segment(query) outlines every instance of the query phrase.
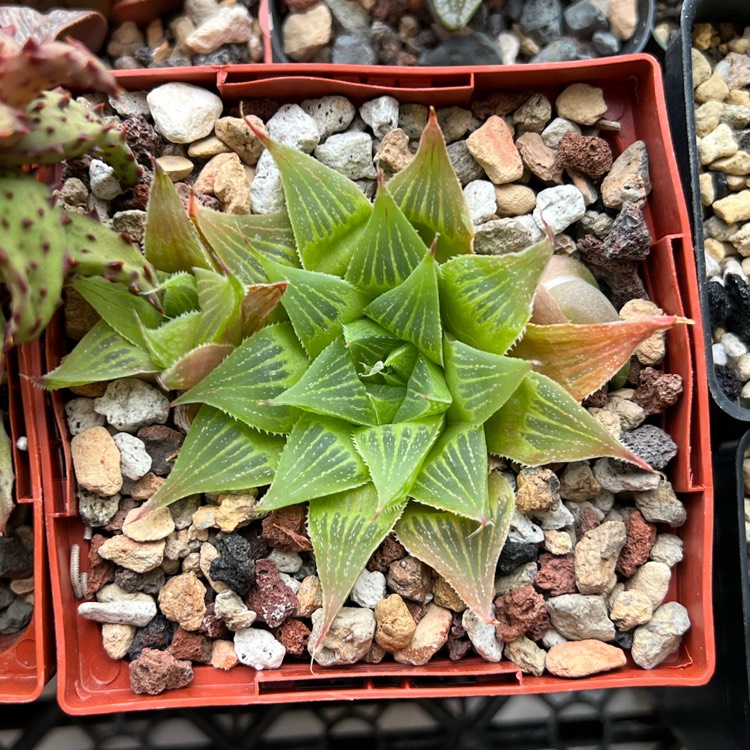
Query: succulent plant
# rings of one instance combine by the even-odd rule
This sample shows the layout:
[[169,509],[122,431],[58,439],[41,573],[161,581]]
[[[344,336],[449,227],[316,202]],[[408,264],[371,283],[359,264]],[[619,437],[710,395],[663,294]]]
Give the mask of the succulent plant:
[[52,164],[93,151],[111,164],[118,178],[127,185],[137,182],[138,166],[115,126],[104,122],[97,111],[87,109],[63,92],[45,90],[62,84],[114,93],[119,90],[110,72],[78,42],[17,43],[10,32],[0,29],[0,225],[3,231],[0,241],[0,276],[10,295],[10,319],[5,323],[4,348],[38,336],[57,308],[66,274],[76,266],[76,272],[111,276],[119,271],[113,264],[121,264],[128,272],[131,286],[148,290],[150,268],[140,259],[137,249],[86,217],[69,218],[54,206],[50,189],[25,171],[31,166]]
[[[202,211],[192,219],[212,235],[214,252],[228,268],[261,275],[256,281],[289,283],[281,302],[287,320],[279,319],[245,339],[217,368],[174,401],[178,405],[201,404],[170,475],[142,510],[144,514],[195,493],[239,491],[268,486],[256,509],[268,511],[309,502],[308,526],[323,592],[323,624],[313,649],[320,647],[331,624],[375,549],[393,529],[408,551],[433,567],[483,620],[491,622],[494,573],[507,533],[513,502],[512,487],[502,473],[488,470],[488,452],[527,466],[610,455],[648,469],[579,404],[621,368],[641,340],[678,322],[673,316],[603,323],[531,325],[534,294],[553,253],[549,238],[521,252],[498,256],[472,255],[473,225],[433,111],[412,164],[385,184],[381,179],[372,205],[354,183],[311,158],[256,132],[279,166],[289,216],[263,217],[274,229],[275,245],[257,233],[242,240],[243,222],[259,223],[259,217],[223,217]],[[290,240],[299,262],[289,256]]]
[[481,0],[430,0],[430,6],[434,14],[446,30],[453,31],[464,28],[470,21],[481,4]]
[[[56,389],[127,376],[154,376],[165,389],[183,390],[193,386],[223,360],[243,339],[261,329],[276,307],[287,286],[287,282],[254,283],[259,273],[232,272],[199,233],[199,226],[211,237],[218,232],[221,239],[214,240],[220,254],[232,265],[232,252],[223,252],[222,215],[205,211],[197,225],[191,221],[171,180],[157,164],[154,174],[147,209],[144,254],[127,265],[115,264],[103,278],[93,275],[87,266],[93,254],[84,254],[76,268],[83,276],[71,284],[101,317],[60,366],[39,381],[45,388]],[[155,284],[149,295],[131,294],[133,273],[142,269]],[[111,243],[123,241],[117,234],[102,232],[102,237]],[[194,201],[190,210],[196,220],[201,212]],[[105,257],[123,257],[113,249],[104,253]],[[72,223],[77,226],[81,218],[71,214]],[[93,258],[94,267],[101,259]],[[207,214],[217,214],[214,221]]]

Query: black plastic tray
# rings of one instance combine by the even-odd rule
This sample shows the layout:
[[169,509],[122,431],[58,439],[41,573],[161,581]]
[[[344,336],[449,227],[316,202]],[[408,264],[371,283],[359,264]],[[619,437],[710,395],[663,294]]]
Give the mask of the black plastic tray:
[[[650,39],[654,12],[654,0],[638,0],[639,18],[638,25],[632,38],[624,44],[619,54],[627,54],[643,52]],[[284,54],[281,36],[281,29],[284,18],[280,8],[281,0],[269,0],[270,27],[273,57],[273,62],[280,63],[289,63],[293,62]]]
[[665,90],[674,145],[684,189],[688,198],[694,234],[694,247],[698,272],[699,288],[703,313],[708,382],[713,399],[722,410],[736,419],[750,422],[750,410],[732,401],[722,390],[715,373],[712,354],[713,333],[708,313],[707,284],[704,250],[703,219],[703,209],[700,198],[699,181],[700,169],[696,146],[691,51],[692,28],[695,22],[729,22],[739,25],[750,25],[750,0],[685,0],[682,8],[680,33],[675,36],[667,50],[665,68]]

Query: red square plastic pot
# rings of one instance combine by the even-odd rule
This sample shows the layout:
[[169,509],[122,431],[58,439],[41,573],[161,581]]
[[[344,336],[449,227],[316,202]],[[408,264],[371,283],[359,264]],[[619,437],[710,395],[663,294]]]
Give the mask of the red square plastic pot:
[[[45,397],[42,391],[32,385],[28,377],[42,374],[41,344],[36,341],[18,347],[7,354],[7,369],[9,401],[10,435],[13,445],[13,456],[15,472],[15,494],[18,505],[31,505],[34,542],[33,558],[34,608],[31,621],[23,631],[15,634],[0,636],[0,702],[11,703],[31,702],[38,697],[54,671],[53,640],[52,631],[53,619],[49,602],[49,584],[46,565],[44,515],[42,502],[41,447],[40,421],[34,417],[45,412]],[[17,439],[25,436],[28,441],[27,450],[18,450]]]
[[[67,712],[81,714],[170,707],[297,702],[340,699],[409,698],[536,693],[631,686],[700,685],[711,677],[715,660],[711,598],[712,483],[705,362],[697,284],[688,219],[670,138],[660,71],[654,59],[642,54],[604,61],[510,67],[430,69],[322,66],[239,66],[220,69],[123,72],[117,76],[126,89],[143,90],[176,79],[212,87],[231,105],[244,98],[269,98],[288,103],[329,94],[343,94],[358,104],[386,93],[404,102],[468,106],[473,95],[502,90],[534,90],[554,99],[568,84],[583,82],[601,87],[609,106],[607,118],[621,122],[621,131],[606,134],[616,155],[638,138],[647,143],[653,190],[644,213],[655,242],[643,270],[650,296],[668,313],[694,318],[695,326],[681,326],[669,333],[666,370],[683,376],[684,393],[662,422],[680,448],[668,476],[688,509],[688,522],[677,531],[684,541],[685,560],[675,569],[667,599],[679,601],[688,608],[692,624],[679,651],[651,672],[628,664],[619,671],[574,681],[548,676],[526,676],[510,663],[491,664],[474,657],[455,663],[442,658],[420,668],[388,663],[329,669],[294,663],[263,673],[242,666],[225,673],[203,666],[196,667],[194,680],[188,687],[153,697],[132,695],[129,687],[127,663],[111,661],[103,651],[98,625],[78,616],[67,572],[71,545],[82,544],[83,525],[77,516],[69,444],[61,393],[51,394],[55,413],[47,413],[49,435],[55,435],[44,458],[47,524],[58,649],[59,702]],[[55,366],[66,347],[59,319],[47,335],[47,367]]]

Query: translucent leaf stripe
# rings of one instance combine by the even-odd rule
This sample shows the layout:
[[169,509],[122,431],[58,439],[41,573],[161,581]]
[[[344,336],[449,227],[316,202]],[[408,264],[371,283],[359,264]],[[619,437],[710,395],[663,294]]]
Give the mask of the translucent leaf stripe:
[[96,323],[75,348],[56,369],[39,379],[39,385],[52,390],[119,378],[157,373],[160,369],[143,350],[133,346],[102,320]]
[[406,497],[431,447],[439,435],[442,425],[441,419],[425,423],[409,423],[389,424],[367,429],[360,430],[354,434],[354,444],[370,470],[370,475],[378,493],[378,513],[391,503]]
[[494,620],[492,601],[494,594],[494,578],[499,557],[507,536],[514,502],[512,490],[503,476],[494,471],[489,480],[490,523],[482,527],[469,520],[415,503],[408,506],[395,528],[399,540],[409,552],[435,569],[456,591],[462,599],[480,618],[489,623]]
[[369,480],[367,468],[352,444],[352,427],[343,422],[310,415],[302,415],[293,427],[279,461],[275,479],[258,508],[264,510],[273,510],[361,486]]
[[165,481],[144,507],[143,515],[150,510],[165,507],[178,500],[193,494],[247,489],[269,484],[273,478],[284,443],[283,438],[262,434],[235,420],[229,419],[219,411],[205,404],[197,414],[172,470]]
[[384,511],[374,521],[378,499],[377,493],[373,484],[369,483],[355,490],[319,499],[309,504],[308,529],[311,541],[316,552],[317,573],[320,579],[323,593],[323,620],[318,641],[314,645],[315,649],[320,648],[332,622],[345,602],[355,583],[370,557],[390,531],[403,510],[405,503],[400,503]]
[[288,433],[291,429],[295,416],[288,406],[269,402],[296,383],[308,368],[309,363],[294,335],[291,325],[287,323],[267,327],[246,340],[225,360],[198,384],[175,400],[174,404],[206,403],[257,429],[273,433]]
[[274,399],[274,403],[300,407],[312,412],[337,417],[356,425],[376,425],[376,417],[364,386],[358,377],[354,365],[344,344],[343,337],[339,337],[332,342],[313,362],[297,383]]
[[651,469],[644,461],[627,449],[573,399],[564,388],[545,376],[531,372],[508,401],[486,424],[486,438],[489,451],[512,459],[527,465],[539,465],[544,463],[582,460],[600,456],[611,456],[632,462],[646,470]]
[[479,425],[449,425],[432,449],[410,491],[410,495],[419,502],[483,523],[487,522],[489,514],[487,494],[487,451],[483,428]]
[[143,298],[133,295],[124,285],[107,281],[100,277],[84,278],[73,281],[73,287],[94,309],[109,326],[134,346],[145,349],[145,344],[139,322],[148,327],[156,327],[164,321],[163,316],[148,302]]

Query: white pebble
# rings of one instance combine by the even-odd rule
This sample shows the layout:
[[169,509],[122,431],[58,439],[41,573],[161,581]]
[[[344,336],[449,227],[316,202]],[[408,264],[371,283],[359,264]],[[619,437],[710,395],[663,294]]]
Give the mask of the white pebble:
[[370,609],[374,609],[377,603],[386,597],[386,579],[382,572],[376,571],[370,571],[365,568],[359,576],[353,588],[351,595],[352,600],[362,607]]
[[206,89],[190,84],[173,82],[158,86],[147,94],[147,102],[158,131],[172,143],[191,143],[212,133],[216,119],[221,116],[223,105],[219,97]]
[[297,104],[288,104],[282,106],[267,122],[268,131],[270,136],[277,141],[305,153],[311,153],[320,142],[320,134],[314,119],[309,115]]
[[380,139],[384,138],[387,133],[398,127],[399,113],[399,103],[394,97],[388,96],[383,96],[364,103],[360,108],[360,114],[362,118],[372,129],[376,137]]
[[290,574],[296,573],[302,566],[303,562],[301,556],[296,552],[289,552],[274,548],[269,554],[267,559],[271,560],[276,566],[279,572]]
[[267,631],[253,628],[246,628],[235,633],[234,642],[235,652],[240,662],[257,670],[276,669],[280,666],[286,653],[286,648]]
[[135,436],[121,431],[112,437],[120,452],[121,460],[121,470],[124,477],[136,481],[143,477],[150,471],[152,463],[152,459],[146,450],[144,442]]
[[713,361],[715,366],[726,366],[728,363],[728,359],[725,347],[720,343],[716,343],[712,345],[712,353]]
[[571,224],[581,219],[586,211],[586,207],[583,195],[580,190],[573,185],[559,185],[540,191],[537,196],[537,203],[532,216],[543,231],[546,223],[555,235],[565,231]]
[[727,355],[731,360],[735,360],[747,353],[748,350],[746,345],[734,334],[726,331],[721,338],[721,342]]
[[496,636],[495,626],[491,623],[486,623],[479,618],[472,610],[466,609],[462,616],[462,624],[472,644],[480,656],[487,661],[492,662],[501,662],[504,643],[498,640]]
[[481,224],[491,219],[497,213],[497,202],[495,190],[495,186],[490,182],[486,180],[475,180],[468,183],[464,189],[464,196],[468,204],[472,222],[475,224]]

